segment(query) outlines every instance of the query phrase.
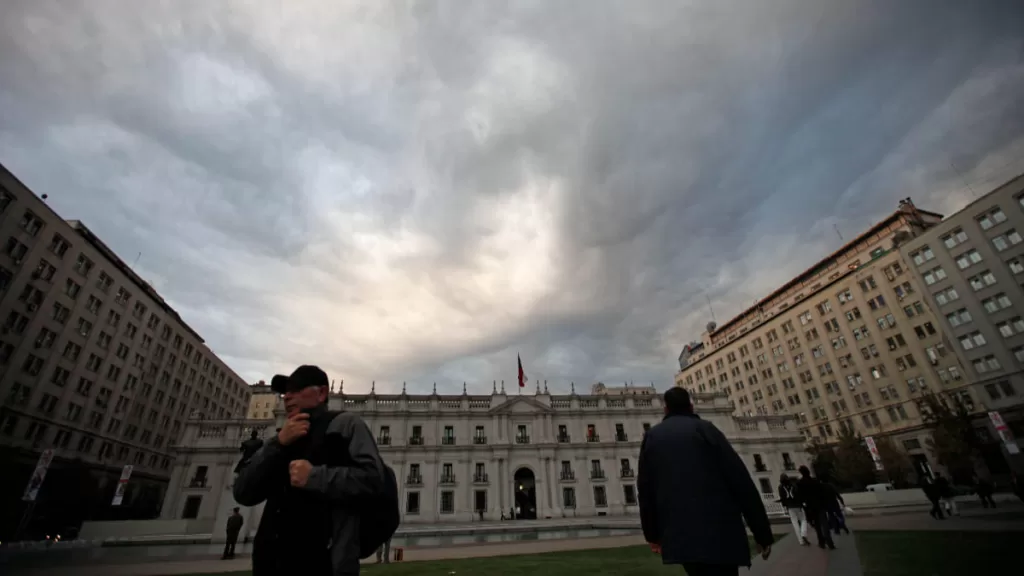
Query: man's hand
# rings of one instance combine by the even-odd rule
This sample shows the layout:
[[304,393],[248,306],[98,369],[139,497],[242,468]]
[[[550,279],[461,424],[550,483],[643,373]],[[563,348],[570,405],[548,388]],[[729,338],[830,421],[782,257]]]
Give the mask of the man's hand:
[[310,426],[309,419],[309,414],[303,413],[297,413],[289,418],[278,434],[278,441],[283,446],[287,446],[293,443],[307,434]]
[[312,466],[310,462],[306,460],[297,460],[290,462],[289,467],[290,482],[292,486],[300,488],[304,487],[308,480],[309,475],[312,469]]
[[660,555],[662,551],[659,543],[649,543],[650,548],[653,553],[658,554]]
[[770,556],[771,550],[771,546],[759,546],[758,547],[761,557],[766,560]]

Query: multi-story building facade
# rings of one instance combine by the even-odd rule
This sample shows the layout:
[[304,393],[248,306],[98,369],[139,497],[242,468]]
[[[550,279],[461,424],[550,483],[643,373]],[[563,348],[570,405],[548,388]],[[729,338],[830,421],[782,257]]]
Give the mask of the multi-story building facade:
[[[1024,437],[1024,290],[1021,285],[1024,278],[1024,174],[993,190],[922,234],[902,243],[900,250],[919,284],[924,287],[923,294],[952,343],[951,349],[961,360],[976,403],[982,411],[998,411],[1016,438]],[[989,420],[983,418],[976,424],[982,437],[998,438]],[[989,464],[999,459],[987,457]]]
[[251,420],[265,420],[274,418],[274,411],[278,406],[280,399],[280,395],[272,391],[265,381],[261,381],[256,384],[250,386],[250,391],[251,395],[246,417]]
[[921,278],[915,276],[897,246],[939,224],[941,215],[917,209],[909,200],[904,200],[897,211],[720,327],[710,323],[700,342],[684,348],[675,382],[695,392],[724,391],[735,403],[738,414],[792,414],[799,418],[801,431],[808,441],[832,443],[843,429],[872,437],[889,436],[907,451],[922,471],[932,462],[925,443],[930,434],[923,422],[921,396],[930,391],[943,391],[956,396],[977,409],[964,369],[943,331]]
[[[554,518],[637,514],[636,471],[640,445],[646,430],[661,421],[664,411],[660,395],[554,395],[544,392],[528,395],[509,395],[497,390],[489,395],[331,395],[330,407],[357,412],[373,431],[385,462],[393,468],[399,481],[403,523],[467,522],[479,519],[498,520],[515,514],[524,518]],[[229,493],[240,444],[254,428],[267,438],[282,424],[284,415],[279,411],[274,421],[191,421],[176,450],[179,454],[161,518],[196,520],[200,527],[220,526],[236,504]],[[792,417],[774,416],[738,417],[723,393],[694,395],[696,411],[723,431],[749,468],[770,509],[777,510],[773,488],[781,471],[794,470],[806,461],[802,438]],[[246,511],[249,528],[254,529],[262,509]]]
[[[4,168],[0,167],[0,338],[0,444],[6,458],[1,495],[0,531],[7,538],[23,516],[22,494],[41,451],[53,448],[55,456],[32,516],[71,523],[91,515],[144,514],[146,506],[155,514],[173,462],[168,447],[176,442],[190,416],[215,418],[242,417],[249,404],[248,386],[216,356],[167,303],[81,222],[64,220]],[[109,500],[124,465],[133,465],[131,488],[121,508],[112,511]]]

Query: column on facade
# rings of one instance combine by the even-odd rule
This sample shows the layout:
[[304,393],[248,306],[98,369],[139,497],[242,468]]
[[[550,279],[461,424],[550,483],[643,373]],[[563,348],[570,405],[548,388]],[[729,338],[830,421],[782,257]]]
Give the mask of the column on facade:
[[472,517],[476,517],[475,505],[474,484],[471,470],[473,466],[473,462],[471,457],[467,456],[465,462],[465,476],[464,480],[466,488],[465,492],[467,499],[469,512]]
[[499,511],[504,510],[504,506],[505,502],[504,497],[504,482],[503,459],[499,458],[496,465],[497,469],[495,482],[496,482],[498,494],[498,505]]
[[545,474],[547,478],[547,503],[549,511],[554,510],[553,499],[553,492],[555,483],[555,479],[553,471],[553,463],[551,457],[545,457]]
[[432,492],[433,516],[434,523],[440,522],[441,489],[440,485],[441,465],[439,454],[435,452],[433,455],[430,473],[430,476],[424,478],[424,484],[430,488]]

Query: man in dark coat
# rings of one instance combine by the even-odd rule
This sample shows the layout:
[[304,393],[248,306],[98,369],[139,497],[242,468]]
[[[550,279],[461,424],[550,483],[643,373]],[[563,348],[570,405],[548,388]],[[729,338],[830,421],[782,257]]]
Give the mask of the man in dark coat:
[[956,504],[954,490],[949,480],[940,473],[936,471],[935,476],[935,485],[939,495],[940,500],[947,514],[951,517],[955,515],[959,515]]
[[738,566],[751,566],[751,555],[743,520],[751,530],[763,557],[767,558],[774,540],[764,505],[747,469],[722,432],[713,425],[695,415],[686,389],[675,387],[664,393],[666,418],[644,436],[639,457],[637,485],[643,534],[653,551],[662,555],[663,564],[682,564],[689,576],[738,575]]
[[829,526],[828,513],[828,495],[822,482],[811,476],[810,471],[806,466],[801,466],[799,470],[801,477],[798,483],[798,490],[808,516],[815,528],[819,548],[835,549]]
[[829,523],[832,530],[838,535],[842,530],[849,535],[849,530],[846,524],[843,509],[845,506],[845,502],[837,490],[827,477],[819,477],[825,498],[825,508],[829,518]]
[[975,476],[975,490],[984,508],[996,508],[996,505],[992,496],[994,492],[994,487],[992,482],[990,479],[979,476]]
[[327,409],[329,383],[326,373],[314,366],[300,366],[289,376],[275,376],[271,385],[274,391],[283,394],[288,420],[277,435],[267,440],[238,475],[233,492],[236,501],[246,507],[266,503],[253,547],[253,576],[354,576],[359,574],[361,552],[359,511],[365,502],[373,501],[386,491],[386,472],[371,431],[362,419],[348,411],[333,416]]
[[235,507],[231,516],[228,518],[226,526],[226,541],[222,559],[231,559],[235,557],[235,547],[239,534],[244,523],[244,519],[240,512],[240,508]]
[[932,507],[929,512],[933,518],[941,520],[945,518],[939,503],[940,496],[938,488],[930,477],[922,475],[920,484],[923,492],[931,503]]

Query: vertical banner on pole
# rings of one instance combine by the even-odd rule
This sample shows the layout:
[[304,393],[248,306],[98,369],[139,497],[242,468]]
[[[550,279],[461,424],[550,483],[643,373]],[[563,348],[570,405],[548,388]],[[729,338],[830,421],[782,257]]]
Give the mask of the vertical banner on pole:
[[127,485],[133,469],[133,465],[125,465],[122,471],[122,473],[118,482],[112,502],[112,506],[119,506],[122,502]]
[[1020,451],[1010,431],[998,411],[991,411],[988,414],[991,421],[1006,449],[1008,454],[1017,455]]
[[36,467],[25,490],[22,500],[28,502],[34,502],[43,483],[54,454],[54,449],[47,449],[41,454]]
[[884,469],[883,468],[881,461],[880,455],[873,437],[868,436],[864,438],[865,442],[870,453],[873,461],[875,465],[876,470],[880,471]]

